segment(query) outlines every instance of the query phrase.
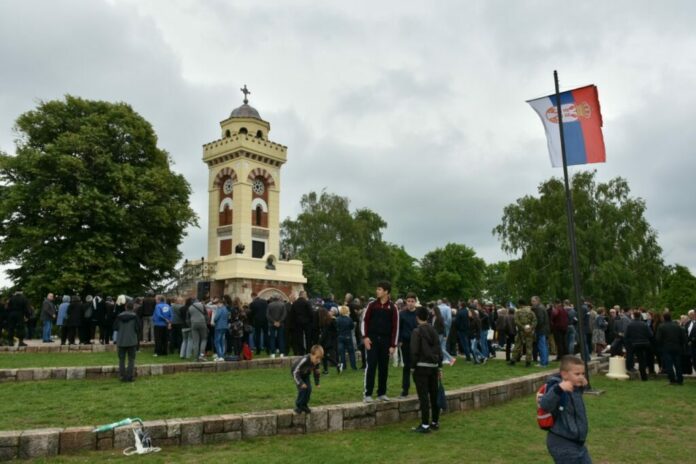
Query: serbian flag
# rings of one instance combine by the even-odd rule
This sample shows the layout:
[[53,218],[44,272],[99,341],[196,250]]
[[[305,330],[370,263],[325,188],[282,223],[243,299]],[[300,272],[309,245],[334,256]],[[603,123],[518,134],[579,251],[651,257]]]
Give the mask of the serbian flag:
[[[576,165],[605,162],[605,149],[602,132],[602,119],[596,86],[592,85],[560,93],[562,117],[567,165]],[[527,101],[540,117],[545,128],[552,167],[563,167],[560,134],[558,123],[557,104],[557,98],[554,94],[549,96]]]

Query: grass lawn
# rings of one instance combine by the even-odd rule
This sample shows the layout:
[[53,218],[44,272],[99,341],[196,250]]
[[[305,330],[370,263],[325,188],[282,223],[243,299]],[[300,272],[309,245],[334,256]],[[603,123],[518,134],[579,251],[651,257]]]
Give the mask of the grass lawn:
[[[53,457],[49,462],[68,463],[113,462],[184,463],[193,462],[278,463],[351,463],[360,462],[447,463],[457,462],[535,464],[552,462],[545,449],[545,433],[536,426],[534,398],[530,396],[481,410],[456,413],[442,417],[440,432],[417,436],[408,430],[412,423],[402,423],[366,430],[290,437],[284,436],[186,448],[166,447],[162,452],[144,457],[124,457],[119,449],[105,453],[92,452],[79,455]],[[594,463],[676,463],[693,462],[696,449],[693,405],[696,400],[696,379],[687,379],[685,387],[669,387],[664,380],[623,382],[611,381],[596,375],[592,385],[607,391],[600,397],[586,396],[590,429],[588,445]]]
[[[111,365],[118,365],[118,357],[116,352],[62,352],[54,353],[2,352],[0,356],[0,369],[38,368],[49,367],[77,367]],[[159,357],[154,357],[154,347],[143,347],[135,359],[142,364],[159,364],[185,362],[177,355],[171,355]]]
[[[17,401],[0,401],[0,430],[14,430],[54,426],[58,427],[105,424],[128,417],[140,417],[147,420],[293,408],[296,391],[289,369],[255,369],[216,373],[185,373],[141,378],[132,383],[122,383],[116,379],[82,380],[52,380],[28,382],[0,383],[0,398],[16,398]],[[475,366],[461,360],[453,367],[445,367],[445,388],[451,389],[524,375],[539,369],[507,366],[503,361],[493,361],[484,366]],[[334,369],[329,376],[322,376],[321,387],[313,391],[311,405],[336,404],[362,400],[363,371],[347,371],[339,376]],[[391,368],[388,395],[395,397],[399,395],[401,369]]]
[[[4,352],[0,354],[0,369],[38,368],[47,367],[78,367],[112,365],[118,365],[118,357],[116,352],[68,352],[48,353]],[[154,357],[154,347],[145,347],[137,354],[136,362],[140,364],[161,364],[187,362],[192,361],[181,359],[176,353],[165,356]],[[265,353],[260,356],[255,355],[253,359],[269,357]]]

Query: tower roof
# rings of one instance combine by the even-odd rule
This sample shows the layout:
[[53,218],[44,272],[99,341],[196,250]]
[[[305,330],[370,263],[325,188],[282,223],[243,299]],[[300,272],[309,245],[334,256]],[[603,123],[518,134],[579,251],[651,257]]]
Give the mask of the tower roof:
[[237,108],[232,111],[229,118],[254,118],[262,120],[261,116],[257,110],[246,103]]
[[249,105],[248,104],[248,95],[252,93],[247,88],[246,83],[243,88],[239,90],[244,94],[243,105],[233,110],[230,115],[230,118],[253,118],[257,119],[262,120],[261,116],[257,110]]

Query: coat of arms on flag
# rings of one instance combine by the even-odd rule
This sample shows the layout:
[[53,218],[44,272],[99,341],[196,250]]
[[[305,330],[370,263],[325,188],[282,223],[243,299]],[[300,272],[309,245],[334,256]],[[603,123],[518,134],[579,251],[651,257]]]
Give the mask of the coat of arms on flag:
[[[573,165],[606,162],[605,148],[602,133],[602,119],[596,86],[592,85],[560,93],[560,97],[567,165]],[[556,94],[528,101],[531,106],[540,117],[545,128],[552,167],[563,167]]]

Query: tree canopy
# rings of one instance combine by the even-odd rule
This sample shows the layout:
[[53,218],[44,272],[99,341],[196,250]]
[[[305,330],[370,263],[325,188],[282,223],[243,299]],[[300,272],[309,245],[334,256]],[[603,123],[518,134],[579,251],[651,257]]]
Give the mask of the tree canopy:
[[[572,192],[575,211],[576,236],[583,295],[607,304],[641,305],[658,291],[658,280],[663,264],[655,230],[650,226],[645,217],[645,201],[631,197],[627,180],[618,177],[605,183],[597,183],[594,170],[575,173],[572,179]],[[525,297],[537,294],[548,298],[567,297],[573,294],[572,274],[565,208],[564,186],[562,179],[552,178],[540,184],[538,197],[528,195],[505,207],[501,223],[492,230],[499,237],[503,251],[520,256],[510,262],[509,279],[517,283]]]
[[23,114],[16,121],[16,156],[0,153],[0,262],[17,266],[7,272],[16,286],[37,297],[49,291],[60,292],[104,293],[137,292],[168,276],[180,258],[179,247],[187,226],[196,224],[196,216],[189,206],[190,187],[184,177],[171,171],[168,153],[157,147],[157,137],[151,125],[127,104],[87,100],[67,95],[64,100],[41,102],[36,109]]
[[678,264],[671,266],[666,266],[662,281],[662,285],[659,297],[659,303],[664,307],[668,308],[676,314],[686,314],[688,310],[696,308],[696,277],[684,266]]
[[403,248],[383,241],[382,230],[388,225],[378,214],[368,209],[361,209],[351,212],[348,198],[322,191],[321,193],[311,192],[301,198],[301,211],[295,220],[287,218],[282,224],[281,233],[283,245],[304,262],[304,273],[308,280],[307,289],[310,294],[324,296],[333,291],[339,299],[346,291],[358,295],[372,295],[376,283],[383,279],[391,281],[394,295],[399,291],[416,290],[419,285],[419,275],[414,260]]
[[452,302],[463,300],[480,295],[484,285],[484,274],[486,266],[484,260],[478,257],[473,249],[465,245],[452,243],[448,243],[444,248],[438,248],[427,253],[421,261],[421,271],[424,276],[429,276],[423,283],[425,288],[425,298],[431,300],[446,297]]

